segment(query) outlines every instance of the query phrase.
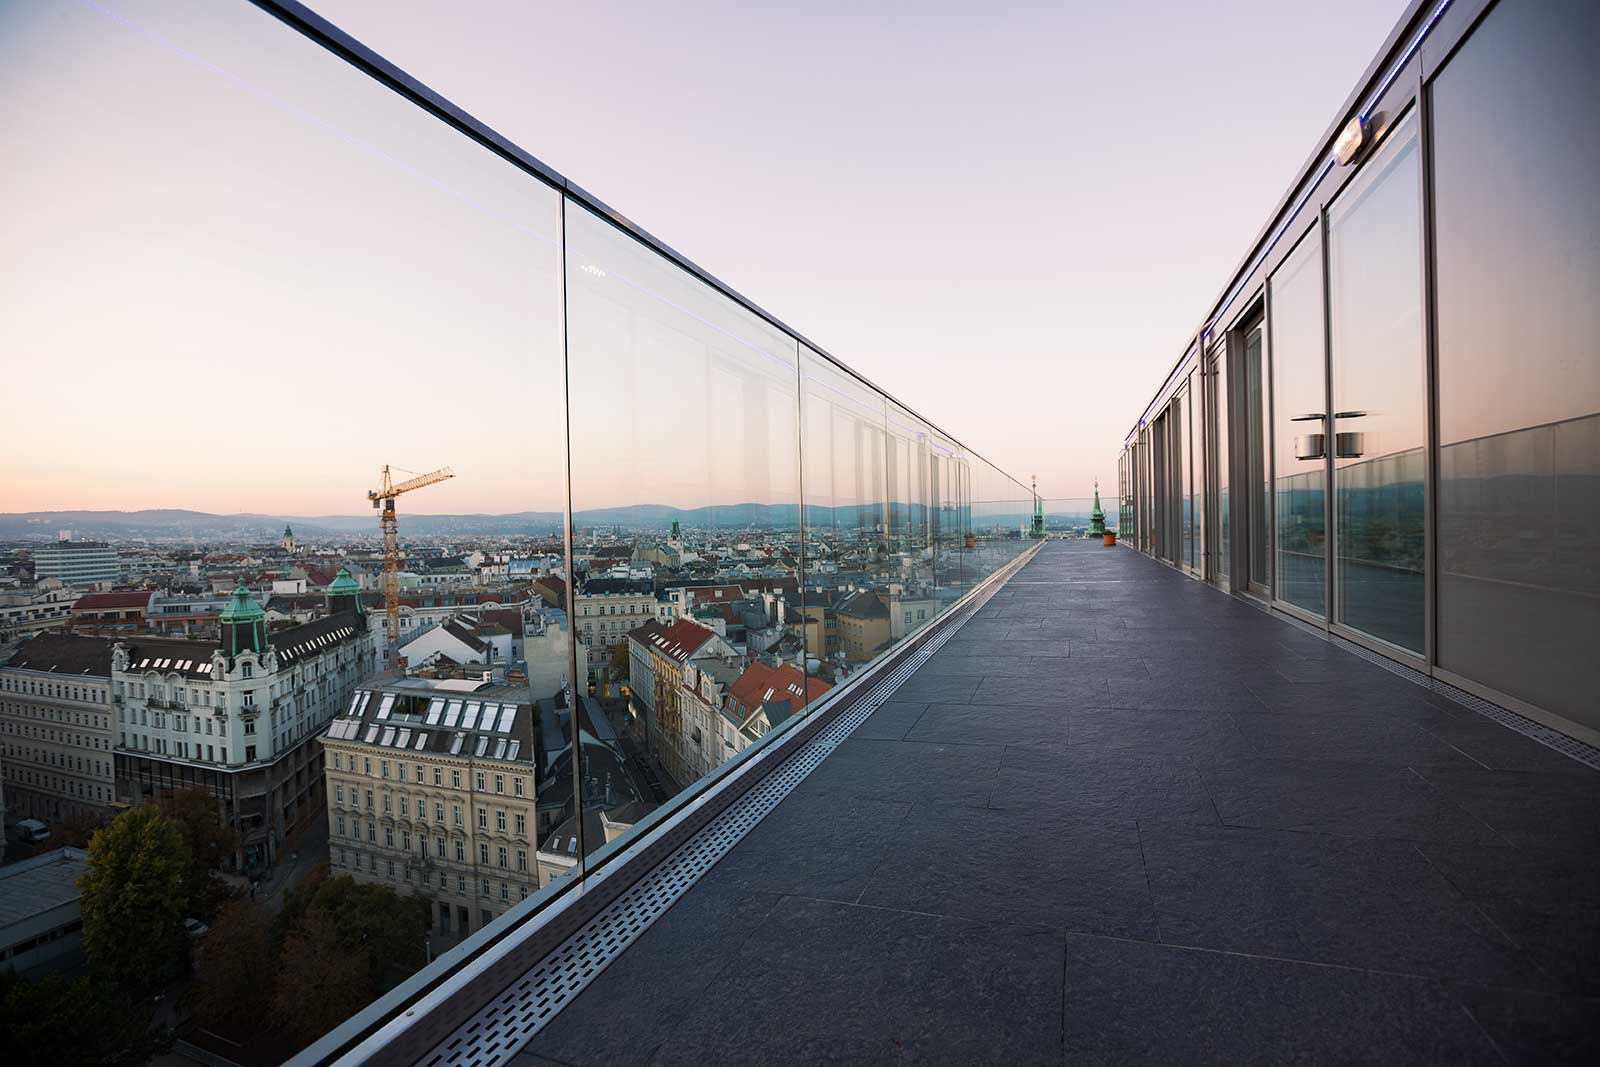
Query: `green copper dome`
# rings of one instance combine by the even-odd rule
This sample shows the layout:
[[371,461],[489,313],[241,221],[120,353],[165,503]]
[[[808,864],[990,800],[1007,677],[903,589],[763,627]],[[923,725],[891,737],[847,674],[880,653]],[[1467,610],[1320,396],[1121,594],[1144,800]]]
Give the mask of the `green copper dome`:
[[220,614],[221,623],[248,623],[264,619],[264,609],[253,599],[241,578],[232,594],[229,602]]
[[341,566],[338,571],[334,580],[327,586],[325,591],[328,596],[358,596],[360,591],[358,584],[352,579],[345,567]]

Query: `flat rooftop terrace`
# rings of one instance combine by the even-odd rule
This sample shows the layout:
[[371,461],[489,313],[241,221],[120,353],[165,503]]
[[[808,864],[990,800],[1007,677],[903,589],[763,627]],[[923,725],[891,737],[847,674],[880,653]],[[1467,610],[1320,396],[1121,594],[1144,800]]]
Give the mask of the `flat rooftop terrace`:
[[1055,542],[1018,573],[735,848],[530,1041],[515,1063],[572,1065],[833,1062],[1044,1063],[1118,1061],[1345,1061],[1489,1063],[1600,1059],[1600,773],[1409,680],[1133,552],[1086,542]]

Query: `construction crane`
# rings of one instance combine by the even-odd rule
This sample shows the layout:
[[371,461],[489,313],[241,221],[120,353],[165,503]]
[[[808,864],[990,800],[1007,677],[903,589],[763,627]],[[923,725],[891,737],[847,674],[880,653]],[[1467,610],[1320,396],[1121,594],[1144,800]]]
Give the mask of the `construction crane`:
[[397,660],[399,639],[399,558],[395,498],[401,494],[426,487],[454,477],[453,471],[447,467],[397,483],[392,483],[389,464],[382,468],[382,488],[367,493],[374,509],[382,508],[380,520],[383,533],[384,557],[383,585],[386,619],[387,650],[386,657],[388,666],[393,666]]

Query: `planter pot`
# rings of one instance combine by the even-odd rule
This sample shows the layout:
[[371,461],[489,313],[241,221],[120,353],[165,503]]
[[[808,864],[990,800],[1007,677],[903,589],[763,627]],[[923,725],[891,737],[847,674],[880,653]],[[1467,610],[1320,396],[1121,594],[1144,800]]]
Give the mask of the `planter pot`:
[[1103,544],[1106,546],[1114,546],[1116,542],[1117,533],[1108,530],[1103,537]]

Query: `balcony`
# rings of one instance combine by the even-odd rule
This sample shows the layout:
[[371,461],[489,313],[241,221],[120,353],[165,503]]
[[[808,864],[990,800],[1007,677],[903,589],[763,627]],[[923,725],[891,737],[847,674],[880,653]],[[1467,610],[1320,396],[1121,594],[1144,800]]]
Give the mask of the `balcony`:
[[[1308,1053],[1330,1060],[1492,1062],[1499,1056],[1539,1058],[1600,1039],[1592,998],[1600,989],[1600,772],[1581,762],[1343,648],[1135,553],[1075,540],[1051,543],[1001,587],[680,898],[578,993],[493,1062],[581,1064],[934,1060],[948,1063],[1164,1060],[1281,1060]],[[485,1011],[446,1040],[483,1053],[483,1028],[503,1024],[544,962],[479,998]],[[399,1039],[365,1047],[373,1062],[429,1062],[428,1050]],[[749,990],[776,991],[759,1007],[743,1002]]]

